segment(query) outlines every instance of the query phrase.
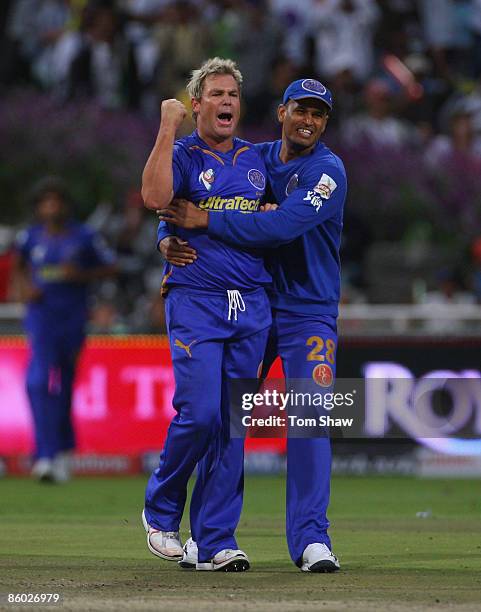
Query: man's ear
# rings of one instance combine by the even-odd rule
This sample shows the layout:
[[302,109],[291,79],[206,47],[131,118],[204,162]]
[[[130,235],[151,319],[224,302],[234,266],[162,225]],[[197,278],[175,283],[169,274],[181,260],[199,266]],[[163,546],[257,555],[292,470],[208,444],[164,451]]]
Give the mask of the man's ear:
[[286,105],[282,104],[281,103],[278,107],[277,114],[278,120],[281,125],[284,121],[287,110],[287,109]]
[[322,134],[324,134],[325,131],[329,120],[330,115],[328,113],[325,118],[325,121],[324,126],[322,130]]
[[192,111],[194,114],[198,114],[200,109],[200,100],[195,98],[191,98],[191,101]]

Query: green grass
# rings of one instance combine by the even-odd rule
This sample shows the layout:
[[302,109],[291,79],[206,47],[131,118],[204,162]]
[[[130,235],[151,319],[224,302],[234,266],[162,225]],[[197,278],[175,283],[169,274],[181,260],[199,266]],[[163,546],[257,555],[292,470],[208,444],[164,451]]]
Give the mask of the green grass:
[[[334,610],[351,603],[356,609],[370,610],[375,603],[380,610],[394,605],[416,610],[422,607],[464,604],[465,609],[474,609],[481,604],[481,484],[477,481],[422,481],[410,478],[366,477],[339,477],[333,479],[330,515],[332,526],[330,532],[335,551],[341,560],[342,571],[334,575],[304,575],[289,560],[284,533],[284,478],[252,477],[246,479],[245,509],[238,531],[238,543],[251,557],[252,570],[244,574],[225,574],[182,571],[175,564],[161,561],[147,551],[139,519],[146,478],[140,478],[78,479],[63,487],[43,486],[25,479],[6,479],[0,482],[0,592],[60,592],[65,606],[74,609],[120,609],[121,602],[130,602],[130,609],[158,609],[162,598],[164,609],[198,607],[204,601],[214,609],[220,609],[233,601],[246,611],[272,601],[277,610],[298,609],[312,602],[327,604]],[[429,518],[416,518],[416,512],[431,511]]]

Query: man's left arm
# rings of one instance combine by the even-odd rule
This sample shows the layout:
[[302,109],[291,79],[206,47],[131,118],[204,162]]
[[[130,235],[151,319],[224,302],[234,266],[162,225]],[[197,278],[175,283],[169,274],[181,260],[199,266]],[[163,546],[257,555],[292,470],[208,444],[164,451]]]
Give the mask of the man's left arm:
[[259,214],[245,214],[237,212],[209,213],[208,230],[209,235],[240,246],[259,247],[274,247],[291,241],[313,228],[331,218],[341,213],[347,190],[347,184],[344,172],[335,168],[335,172],[321,172],[312,170],[307,173],[301,184],[282,204],[277,210]]

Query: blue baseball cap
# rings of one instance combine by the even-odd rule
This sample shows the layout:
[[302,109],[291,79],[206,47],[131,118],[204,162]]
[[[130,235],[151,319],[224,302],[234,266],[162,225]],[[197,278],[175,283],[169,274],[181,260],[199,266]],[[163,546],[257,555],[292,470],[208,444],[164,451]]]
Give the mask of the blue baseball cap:
[[323,101],[331,110],[333,106],[332,93],[321,83],[314,79],[300,79],[291,83],[284,92],[283,101],[284,106],[290,99],[294,100],[298,100],[306,98],[316,98]]

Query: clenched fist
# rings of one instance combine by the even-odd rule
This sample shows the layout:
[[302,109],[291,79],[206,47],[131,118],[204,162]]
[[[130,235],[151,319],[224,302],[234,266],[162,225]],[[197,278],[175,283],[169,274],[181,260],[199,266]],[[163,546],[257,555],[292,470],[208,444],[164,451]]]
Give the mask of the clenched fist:
[[168,99],[161,102],[161,125],[174,127],[175,129],[179,128],[186,116],[187,111],[183,103],[176,99]]

